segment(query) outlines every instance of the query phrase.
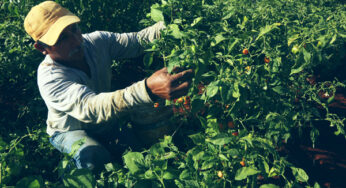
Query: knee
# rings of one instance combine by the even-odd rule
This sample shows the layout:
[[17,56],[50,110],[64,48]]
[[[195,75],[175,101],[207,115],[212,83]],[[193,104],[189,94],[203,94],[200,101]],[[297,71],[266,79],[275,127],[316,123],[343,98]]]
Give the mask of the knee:
[[99,145],[93,145],[91,146],[87,146],[81,149],[74,157],[77,168],[87,168],[93,171],[94,172],[100,172],[103,168],[104,170],[104,164],[111,162],[111,158],[109,152],[103,147]]

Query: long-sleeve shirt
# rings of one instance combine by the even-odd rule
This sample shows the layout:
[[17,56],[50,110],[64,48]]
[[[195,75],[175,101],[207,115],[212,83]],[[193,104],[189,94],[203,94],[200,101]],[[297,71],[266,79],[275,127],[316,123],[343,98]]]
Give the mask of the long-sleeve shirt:
[[40,93],[45,102],[48,109],[47,126],[47,133],[52,136],[56,131],[63,132],[82,129],[97,129],[97,127],[105,125],[112,120],[116,119],[137,105],[152,103],[145,86],[145,80],[140,81],[124,89],[111,91],[111,64],[114,59],[135,57],[143,53],[142,42],[149,42],[160,36],[159,35],[164,26],[162,21],[152,26],[144,29],[139,32],[121,34],[112,32],[98,31],[87,34],[83,34],[83,41],[82,48],[84,51],[86,61],[90,69],[90,77],[83,71],[63,65],[55,61],[48,55],[44,59],[39,66],[37,74]]

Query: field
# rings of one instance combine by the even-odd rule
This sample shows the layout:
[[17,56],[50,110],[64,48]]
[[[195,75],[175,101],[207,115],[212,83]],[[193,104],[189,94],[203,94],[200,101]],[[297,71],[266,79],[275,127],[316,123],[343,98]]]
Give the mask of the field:
[[193,82],[187,96],[171,101],[159,101],[155,106],[174,105],[175,115],[167,122],[174,122],[173,131],[140,151],[125,151],[120,160],[107,164],[105,170],[96,175],[85,169],[74,169],[70,155],[63,155],[50,145],[45,123],[47,110],[36,85],[36,69],[44,56],[33,48],[34,41],[24,32],[23,23],[25,16],[32,6],[42,1],[34,0],[5,0],[0,2],[0,110],[0,186],[27,187],[220,187],[258,187],[263,188],[286,187],[343,187],[345,183],[346,165],[346,136],[345,132],[346,98],[345,66],[346,58],[346,4],[341,0],[191,0],[185,1],[175,0],[125,1],[99,0],[57,1],[81,18],[80,27],[84,33],[100,30],[119,32],[135,32],[163,20],[167,28],[161,32],[161,38],[145,46],[145,54],[139,58],[113,61],[113,90],[123,88],[165,66],[170,71],[175,67],[190,68],[194,70]]

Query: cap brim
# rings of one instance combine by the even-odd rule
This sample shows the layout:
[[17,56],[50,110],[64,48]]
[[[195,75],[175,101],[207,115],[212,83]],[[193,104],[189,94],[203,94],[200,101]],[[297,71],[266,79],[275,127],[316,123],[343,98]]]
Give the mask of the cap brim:
[[80,22],[80,20],[77,16],[73,15],[65,15],[57,20],[49,29],[46,33],[46,34],[42,36],[39,40],[40,41],[50,46],[53,46],[57,41],[62,31],[68,26],[74,23],[76,23]]

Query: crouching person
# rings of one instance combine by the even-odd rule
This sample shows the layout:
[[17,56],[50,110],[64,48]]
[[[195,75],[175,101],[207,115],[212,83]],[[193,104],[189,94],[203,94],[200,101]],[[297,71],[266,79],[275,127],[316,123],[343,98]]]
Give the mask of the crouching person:
[[42,53],[45,57],[38,67],[37,80],[40,93],[48,109],[47,124],[47,132],[50,136],[50,143],[62,153],[70,153],[74,143],[79,140],[83,140],[83,143],[73,157],[78,168],[88,168],[95,171],[102,169],[104,165],[112,160],[112,156],[107,148],[108,144],[113,140],[117,140],[117,144],[137,147],[136,137],[130,130],[118,131],[118,122],[123,117],[143,106],[153,105],[156,100],[177,98],[186,94],[191,80],[192,70],[181,71],[176,74],[169,74],[166,68],[157,71],[147,78],[131,85],[124,89],[111,91],[111,68],[112,60],[122,58],[131,58],[141,55],[143,51],[142,42],[149,42],[160,36],[160,30],[165,29],[162,21],[138,32],[118,34],[113,32],[97,31],[83,35],[78,26],[80,19],[68,10],[53,1],[45,1],[33,7],[25,18],[24,25],[26,32],[35,40],[34,47]]

